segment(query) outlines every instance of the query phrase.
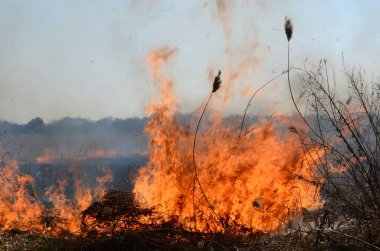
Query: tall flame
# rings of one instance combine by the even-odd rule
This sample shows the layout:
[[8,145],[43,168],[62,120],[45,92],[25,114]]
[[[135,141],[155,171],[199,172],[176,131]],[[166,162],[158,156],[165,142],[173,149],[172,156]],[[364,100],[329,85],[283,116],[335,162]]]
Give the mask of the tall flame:
[[[149,208],[154,207],[158,214],[177,218],[187,229],[205,231],[260,231],[267,232],[281,227],[295,216],[300,214],[303,208],[315,208],[320,206],[319,188],[308,181],[313,179],[314,169],[309,158],[315,158],[321,154],[318,149],[308,149],[307,155],[298,145],[298,141],[290,132],[277,129],[286,123],[280,118],[274,118],[275,123],[263,120],[249,127],[232,155],[230,154],[238,132],[237,126],[225,123],[219,113],[215,116],[209,113],[206,117],[210,123],[204,124],[198,135],[196,154],[197,175],[202,188],[195,182],[192,153],[193,129],[189,126],[179,122],[176,115],[179,111],[174,92],[173,81],[166,67],[171,64],[177,49],[165,47],[153,51],[148,58],[153,79],[159,84],[160,96],[154,99],[147,109],[150,118],[145,129],[150,138],[150,159],[146,166],[139,170],[134,189],[137,198],[143,198],[142,203]],[[46,190],[44,196],[48,203],[42,203],[35,191],[33,177],[20,173],[17,161],[1,162],[0,175],[0,184],[2,191],[0,198],[0,230],[18,229],[58,235],[64,232],[81,234],[82,221],[81,213],[88,208],[96,195],[100,197],[105,193],[104,184],[112,180],[112,174],[107,168],[103,168],[105,175],[96,179],[99,184],[98,188],[87,187],[83,182],[79,168],[79,157],[69,170],[72,179],[65,178],[58,180],[55,187],[51,187]],[[41,156],[35,160],[39,163],[50,163],[55,160],[56,154],[46,149]],[[109,151],[95,151],[86,157],[114,156],[117,152]],[[67,196],[74,191],[74,196]]]
[[[213,209],[212,211],[202,194],[197,188],[193,199],[194,173],[193,175],[191,150],[193,135],[189,127],[180,123],[176,119],[177,106],[174,94],[172,80],[161,69],[163,65],[171,62],[169,56],[161,51],[156,50],[151,53],[150,60],[153,78],[159,81],[161,94],[160,99],[155,99],[149,107],[150,119],[146,127],[146,131],[150,138],[150,159],[147,165],[139,170],[134,189],[135,193],[142,196],[146,206],[155,207],[162,213],[176,216],[187,228],[193,228],[194,210],[196,217],[196,227],[202,231],[222,231],[229,227],[236,226],[254,231],[261,231],[265,232],[279,228],[290,220],[294,216],[300,214],[303,208],[315,208],[320,205],[319,194],[319,189],[305,180],[311,179],[313,172],[312,167],[306,165],[307,157],[299,146],[297,139],[287,131],[281,133],[276,129],[274,122],[262,121],[250,127],[233,155],[228,159],[233,144],[238,131],[235,130],[236,126],[228,126],[216,119],[209,129],[204,128],[198,136],[196,154],[197,158],[198,176],[204,192]],[[316,150],[311,149],[310,154],[317,154]],[[278,119],[277,124],[285,123]]]
[[32,186],[33,185],[33,181],[32,177],[19,172],[18,162],[13,160],[6,164],[3,164],[0,170],[0,184],[1,188],[0,203],[0,227],[2,230],[17,229],[24,231],[43,231],[43,226],[39,223],[44,209],[37,203],[36,196]]

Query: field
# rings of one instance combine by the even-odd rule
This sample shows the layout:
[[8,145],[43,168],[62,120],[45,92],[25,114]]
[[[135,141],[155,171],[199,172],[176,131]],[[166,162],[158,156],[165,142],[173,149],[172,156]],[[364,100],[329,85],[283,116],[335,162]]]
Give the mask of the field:
[[[315,65],[305,63],[304,68],[290,67],[290,44],[293,34],[293,23],[286,17],[284,27],[288,48],[287,69],[253,91],[242,115],[225,116],[222,110],[228,97],[218,94],[223,87],[223,73],[219,70],[212,78],[208,99],[194,112],[187,115],[180,114],[179,103],[168,69],[178,50],[166,46],[152,50],[147,59],[154,82],[158,84],[159,93],[146,107],[147,117],[143,119],[106,119],[95,121],[68,118],[48,124],[38,117],[24,126],[1,121],[2,140],[0,178],[0,250],[380,250],[380,84],[368,80],[361,70],[347,70],[343,57],[343,78],[349,88],[348,95],[343,95],[337,87],[335,73],[324,59]],[[250,116],[249,111],[262,90],[280,78],[285,81],[296,113],[291,115]],[[30,150],[22,152],[23,144]]]

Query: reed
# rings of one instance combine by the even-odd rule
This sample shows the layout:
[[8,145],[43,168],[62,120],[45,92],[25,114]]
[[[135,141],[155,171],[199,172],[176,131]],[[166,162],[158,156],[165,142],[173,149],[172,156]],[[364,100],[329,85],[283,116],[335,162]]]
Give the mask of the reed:
[[222,223],[214,210],[203,189],[199,179],[198,174],[196,162],[195,150],[196,146],[196,141],[200,125],[208,105],[211,99],[212,95],[220,89],[222,83],[221,76],[221,72],[220,69],[218,73],[215,77],[212,87],[212,91],[211,92],[204,108],[198,121],[194,137],[192,149],[192,158],[194,173],[194,178],[192,194],[193,198],[193,206],[194,228],[195,232],[196,230],[196,221],[195,194],[195,189],[196,183],[198,183],[200,190],[208,205],[213,214],[220,223]]

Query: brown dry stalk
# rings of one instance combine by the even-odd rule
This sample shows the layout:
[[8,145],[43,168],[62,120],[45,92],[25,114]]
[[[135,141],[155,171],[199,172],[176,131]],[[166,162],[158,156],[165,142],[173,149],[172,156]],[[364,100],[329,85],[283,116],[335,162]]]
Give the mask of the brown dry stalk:
[[198,183],[200,190],[208,205],[214,215],[220,223],[222,223],[221,222],[218,216],[214,210],[205,193],[199,180],[196,163],[195,154],[196,141],[199,128],[200,124],[205,112],[213,93],[214,93],[220,88],[222,81],[220,75],[221,75],[221,71],[219,70],[218,74],[215,78],[213,84],[213,88],[211,92],[204,108],[201,115],[197,125],[194,137],[192,151],[193,167],[194,171],[193,194],[193,208],[194,226],[194,230],[196,230],[196,223],[195,202],[195,186],[196,182]]

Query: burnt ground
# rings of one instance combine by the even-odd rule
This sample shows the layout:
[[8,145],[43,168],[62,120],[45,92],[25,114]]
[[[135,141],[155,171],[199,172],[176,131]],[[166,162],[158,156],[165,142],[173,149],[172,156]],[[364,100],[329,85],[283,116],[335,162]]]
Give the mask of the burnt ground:
[[242,235],[212,234],[192,233],[181,230],[168,228],[159,228],[155,229],[140,231],[130,231],[118,236],[112,237],[92,238],[88,237],[86,238],[71,236],[52,237],[13,230],[5,232],[0,232],[0,250],[38,250],[42,251],[53,250],[79,250],[83,251],[90,250],[98,251],[109,250],[237,250],[344,250],[371,250],[371,249],[353,241],[346,239],[342,239],[337,236],[332,236],[326,235],[317,242],[315,233],[302,234],[294,232],[290,234],[282,235],[260,234]]

